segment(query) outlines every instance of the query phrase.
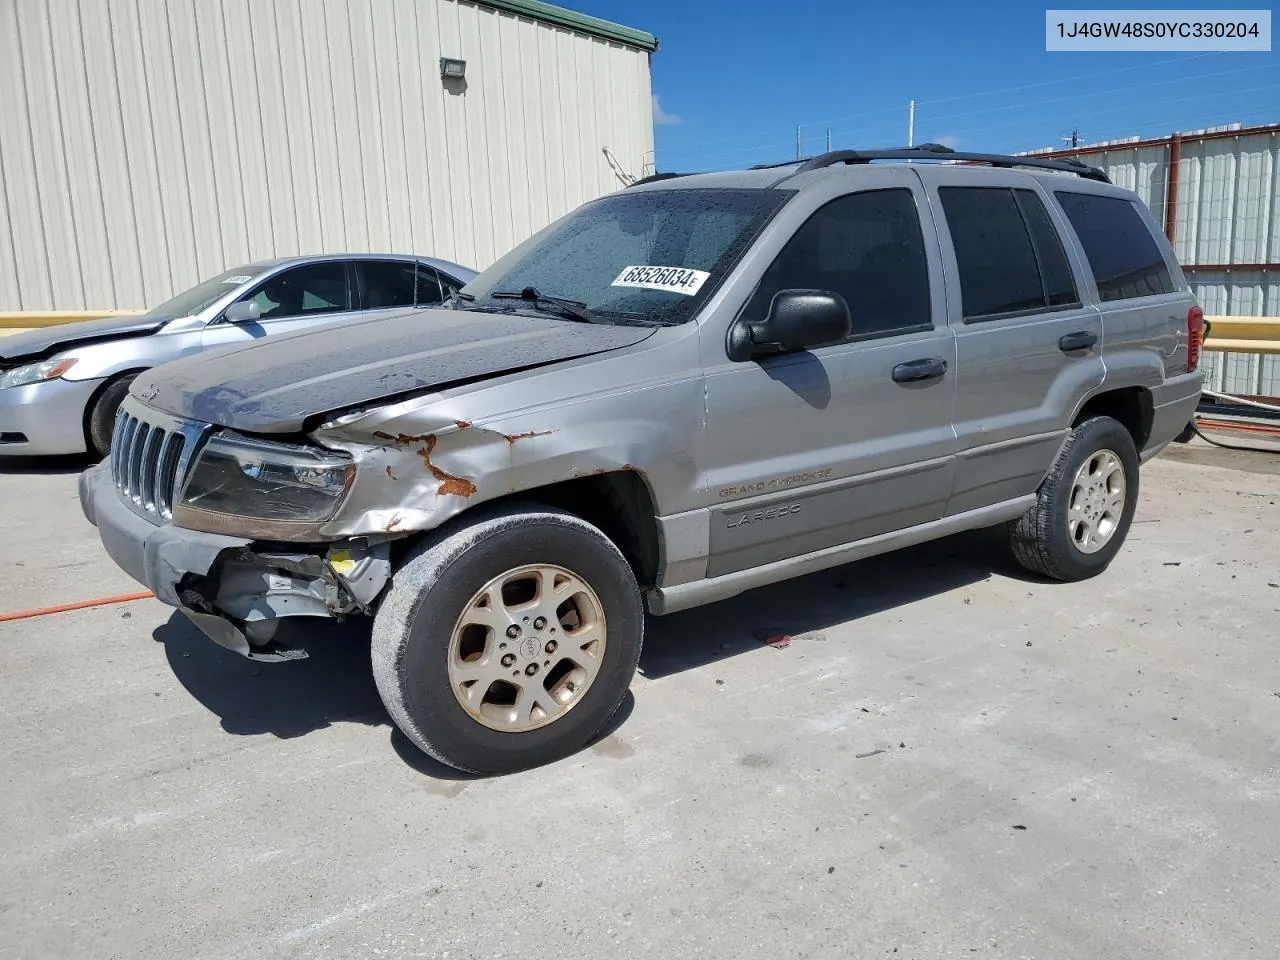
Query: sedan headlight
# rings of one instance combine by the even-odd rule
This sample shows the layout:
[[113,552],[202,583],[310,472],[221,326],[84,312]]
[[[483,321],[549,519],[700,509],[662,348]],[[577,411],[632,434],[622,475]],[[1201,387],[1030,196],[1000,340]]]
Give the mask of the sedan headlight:
[[75,358],[65,358],[61,359],[52,359],[17,367],[0,374],[0,389],[23,386],[60,377],[64,374],[77,362]]
[[176,525],[211,532],[286,539],[310,532],[317,525],[333,517],[355,478],[355,463],[345,454],[293,445],[268,442],[232,435],[213,437],[201,451],[185,483],[173,517]]

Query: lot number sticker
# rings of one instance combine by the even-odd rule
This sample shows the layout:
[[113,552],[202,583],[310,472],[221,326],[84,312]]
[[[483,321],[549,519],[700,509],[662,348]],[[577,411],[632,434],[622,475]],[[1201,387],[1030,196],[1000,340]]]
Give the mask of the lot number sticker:
[[697,293],[700,288],[710,275],[708,272],[687,268],[639,265],[625,267],[611,285],[617,287],[627,287],[658,290],[691,296]]

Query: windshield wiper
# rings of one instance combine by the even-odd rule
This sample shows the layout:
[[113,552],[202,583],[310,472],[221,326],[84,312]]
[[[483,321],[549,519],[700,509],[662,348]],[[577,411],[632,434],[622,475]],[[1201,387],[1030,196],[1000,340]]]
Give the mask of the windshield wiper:
[[541,294],[535,287],[527,286],[521,292],[501,291],[490,294],[492,299],[516,299],[525,301],[541,312],[554,314],[564,318],[584,322],[594,322],[594,317],[584,302]]

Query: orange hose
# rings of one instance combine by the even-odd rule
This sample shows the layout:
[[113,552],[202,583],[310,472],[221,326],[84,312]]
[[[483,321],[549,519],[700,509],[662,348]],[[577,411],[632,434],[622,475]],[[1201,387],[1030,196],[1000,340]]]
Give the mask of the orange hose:
[[1198,425],[1202,425],[1215,429],[1234,430],[1280,436],[1280,426],[1276,426],[1260,424],[1249,424],[1233,421],[1224,421],[1201,417],[1197,417],[1196,421]]
[[13,621],[34,618],[57,613],[151,598],[155,595],[150,592],[141,592],[132,594],[119,595],[29,610],[10,613],[0,613],[0,622]]

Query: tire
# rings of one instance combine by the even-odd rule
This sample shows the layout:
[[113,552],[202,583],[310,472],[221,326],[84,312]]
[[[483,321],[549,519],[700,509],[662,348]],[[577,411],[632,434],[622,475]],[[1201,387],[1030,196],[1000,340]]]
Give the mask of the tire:
[[1195,437],[1195,424],[1193,419],[1188,422],[1181,432],[1173,438],[1173,442],[1178,443],[1188,443]]
[[[1132,521],[1138,497],[1140,460],[1133,438],[1125,427],[1110,417],[1093,417],[1072,429],[1038,491],[1036,505],[1007,526],[1014,558],[1028,571],[1065,582],[1087,579],[1105,570],[1122,545]],[[1106,471],[1113,484],[1116,467],[1124,484],[1122,498],[1112,485],[1105,484],[1098,490],[1099,479]],[[1099,470],[1083,477],[1079,495],[1073,493],[1085,465]],[[1084,508],[1081,513],[1071,514],[1073,495]],[[1087,535],[1091,530],[1099,535],[1091,541]]]
[[[372,666],[377,689],[396,726],[419,748],[442,763],[469,773],[506,773],[551,762],[577,751],[598,735],[623,702],[638,662],[643,640],[644,612],[636,579],[621,552],[598,528],[565,511],[534,504],[505,505],[497,509],[480,508],[466,525],[426,540],[405,558],[375,616],[372,634]],[[557,610],[539,630],[536,605],[543,602],[543,586],[527,607],[504,593],[543,584],[541,571],[549,571],[558,599],[543,611]],[[562,639],[575,634],[580,644],[593,620],[601,640],[577,651]],[[477,601],[483,590],[515,571],[484,606]],[[489,627],[461,626],[466,618],[488,619],[493,606],[499,606]],[[572,605],[582,627],[570,633],[574,618],[558,615]],[[484,670],[484,677],[471,684],[465,671]],[[551,697],[569,697],[564,705]]]
[[109,382],[98,394],[92,403],[87,418],[87,439],[89,452],[95,454],[101,459],[105,459],[109,453],[116,414],[121,404],[128,394],[130,386],[138,374],[132,372]]

